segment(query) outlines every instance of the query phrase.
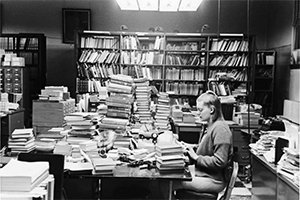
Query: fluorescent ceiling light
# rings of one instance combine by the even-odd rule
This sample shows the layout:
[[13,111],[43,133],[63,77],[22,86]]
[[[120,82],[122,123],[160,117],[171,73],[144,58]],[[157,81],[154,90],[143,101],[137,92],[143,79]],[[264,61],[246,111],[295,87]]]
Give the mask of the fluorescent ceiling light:
[[116,0],[116,1],[119,6],[121,10],[128,10],[139,11],[137,10],[144,11],[161,11],[166,12],[187,11],[197,11],[198,8],[202,1],[203,0]]
[[139,10],[139,8],[136,0],[116,0],[121,10]]
[[167,11],[174,12],[178,11],[178,6],[180,2],[180,0],[160,0],[159,11]]
[[201,3],[203,1],[201,0],[181,0],[181,2],[178,10],[181,11],[196,11]]
[[149,11],[158,11],[158,0],[138,0],[140,10]]

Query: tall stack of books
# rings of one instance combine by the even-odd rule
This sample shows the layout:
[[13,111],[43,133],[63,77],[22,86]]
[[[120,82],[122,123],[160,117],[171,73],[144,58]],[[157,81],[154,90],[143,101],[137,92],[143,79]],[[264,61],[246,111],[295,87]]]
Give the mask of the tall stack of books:
[[107,87],[107,89],[110,94],[108,98],[106,100],[107,108],[108,106],[107,113],[107,117],[124,118],[128,120],[131,114],[132,104],[134,100],[133,93],[134,93],[133,82],[133,77],[121,74],[117,75],[111,75],[110,77],[110,81]]
[[109,97],[106,99],[107,111],[106,117],[103,118],[99,124],[99,128],[102,130],[108,130],[110,129],[125,130],[131,116],[132,106],[134,99],[133,92],[134,94],[133,78],[129,76],[121,74],[116,75],[111,75],[107,88],[108,94],[109,92]]
[[156,148],[156,154],[157,156],[156,161],[156,165],[160,172],[162,173],[166,173],[183,172],[185,164],[184,160],[183,149],[179,144],[171,144],[169,145],[157,145]]
[[167,93],[163,92],[160,92],[159,94],[155,118],[155,126],[159,128],[161,130],[167,130],[169,129],[169,125],[170,107],[170,99]]
[[26,129],[15,129],[11,135],[11,139],[10,137],[8,143],[8,148],[10,148],[12,153],[29,152],[35,149],[35,139],[33,134],[33,130],[32,128],[28,128]]
[[91,159],[94,169],[93,173],[96,174],[108,175],[112,175],[113,173],[113,171],[116,165],[116,160],[115,162],[112,158],[108,158],[94,157],[95,158],[91,158]]
[[134,80],[136,87],[136,97],[137,109],[136,113],[139,117],[140,122],[143,123],[148,123],[152,121],[151,113],[150,111],[150,107],[151,97],[150,99],[151,92],[151,88],[149,85],[149,80],[145,78],[142,78],[138,79],[134,79]]

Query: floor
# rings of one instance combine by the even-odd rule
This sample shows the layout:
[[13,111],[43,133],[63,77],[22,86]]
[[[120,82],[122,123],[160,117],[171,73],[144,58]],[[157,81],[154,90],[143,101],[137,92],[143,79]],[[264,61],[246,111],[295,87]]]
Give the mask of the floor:
[[230,200],[250,200],[251,198],[251,191],[252,185],[250,181],[250,183],[246,183],[242,181],[238,178],[235,184],[235,187],[233,188]]

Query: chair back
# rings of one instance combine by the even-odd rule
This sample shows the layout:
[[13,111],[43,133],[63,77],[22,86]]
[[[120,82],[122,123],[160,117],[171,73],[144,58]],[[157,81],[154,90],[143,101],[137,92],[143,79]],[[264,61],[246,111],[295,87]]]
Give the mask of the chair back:
[[237,162],[233,162],[233,167],[230,179],[226,187],[224,194],[220,199],[221,200],[229,200],[233,189],[237,178],[238,173],[238,169],[239,167]]
[[38,161],[48,161],[49,163],[49,173],[53,175],[55,180],[54,185],[54,199],[62,199],[63,197],[63,188],[64,168],[64,157],[63,155],[55,154],[50,154],[28,153],[20,153],[18,156],[18,160],[23,161],[33,162]]

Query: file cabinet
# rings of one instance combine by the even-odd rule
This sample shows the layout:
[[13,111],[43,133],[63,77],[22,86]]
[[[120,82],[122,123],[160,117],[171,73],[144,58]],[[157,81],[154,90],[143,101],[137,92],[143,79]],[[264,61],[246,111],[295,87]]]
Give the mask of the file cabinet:
[[11,112],[4,116],[1,116],[0,120],[1,120],[0,126],[1,126],[0,130],[1,140],[0,142],[1,148],[5,146],[7,146],[9,137],[12,132],[16,129],[24,128],[24,109],[19,109],[21,110],[18,110]]

